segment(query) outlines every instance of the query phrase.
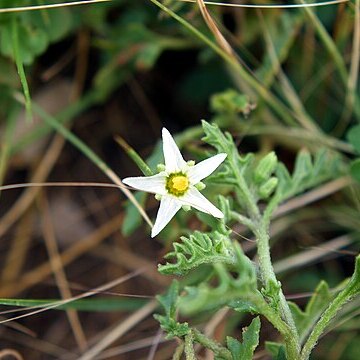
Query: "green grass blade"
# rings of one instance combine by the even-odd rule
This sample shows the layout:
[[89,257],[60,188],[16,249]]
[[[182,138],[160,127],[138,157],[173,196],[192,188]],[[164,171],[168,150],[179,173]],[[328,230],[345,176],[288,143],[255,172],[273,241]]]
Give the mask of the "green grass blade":
[[96,299],[82,299],[67,303],[61,305],[62,300],[50,299],[0,299],[0,305],[7,306],[13,306],[31,308],[44,308],[59,303],[59,306],[51,308],[57,310],[63,310],[72,309],[80,311],[87,311],[91,312],[100,311],[133,311],[138,309],[145,305],[148,301],[147,299],[131,298],[100,298]]
[[14,15],[12,18],[12,32],[13,52],[16,65],[20,80],[22,86],[23,92],[25,99],[25,104],[27,119],[32,120],[32,105],[29,87],[27,81],[23,63],[21,55],[21,52],[19,44],[19,40],[17,19]]

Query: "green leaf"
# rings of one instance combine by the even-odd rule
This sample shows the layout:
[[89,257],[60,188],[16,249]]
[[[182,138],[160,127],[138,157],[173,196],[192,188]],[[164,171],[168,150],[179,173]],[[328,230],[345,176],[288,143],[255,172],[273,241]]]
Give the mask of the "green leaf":
[[305,310],[303,312],[294,302],[289,302],[289,306],[293,314],[294,320],[299,333],[300,338],[303,339],[307,336],[320,317],[322,313],[326,308],[329,304],[333,297],[329,289],[328,285],[325,281],[321,281],[317,287],[311,298],[306,306]]
[[286,353],[283,345],[282,344],[270,341],[266,341],[265,343],[265,347],[267,351],[271,354],[271,358],[274,360],[286,360]]
[[352,177],[359,182],[360,182],[360,158],[355,160],[350,164],[350,172]]
[[[247,295],[256,293],[257,285],[257,279],[255,266],[247,256],[242,251],[240,247],[237,243],[233,243],[235,258],[235,263],[228,268],[223,264],[215,264],[213,273],[209,273],[208,279],[197,286],[189,286],[184,288],[188,294],[179,298],[179,309],[184,315],[188,315],[209,310],[214,310],[220,307],[228,305],[235,308],[244,304],[238,300],[248,300]],[[247,302],[247,306],[256,312],[256,308],[251,302]]]
[[280,302],[279,293],[281,288],[281,284],[279,281],[269,280],[266,285],[266,288],[261,288],[261,292],[263,295],[268,301],[271,306],[276,310],[278,310],[279,302]]
[[164,295],[160,295],[156,297],[164,309],[166,314],[165,316],[157,314],[154,315],[154,318],[159,322],[161,327],[167,334],[167,338],[180,337],[187,335],[191,331],[187,323],[181,323],[177,322],[176,317],[177,304],[178,300],[179,292],[179,285],[178,281],[174,280],[168,290]]
[[347,138],[350,143],[359,154],[360,154],[360,125],[355,125],[357,126],[352,127],[347,134]]
[[[296,40],[299,28],[304,21],[304,13],[298,12],[300,13],[282,13],[282,15],[279,19],[279,21],[273,21],[267,23],[278,60],[280,64],[287,59],[288,56],[294,42]],[[278,67],[274,63],[272,51],[265,51],[265,55],[260,66],[256,72],[256,76],[263,85],[269,88],[276,78]],[[261,29],[262,26],[256,25]]]
[[322,149],[315,154],[313,161],[308,151],[301,151],[298,155],[296,159],[293,175],[291,176],[286,168],[283,164],[279,163],[276,171],[276,175],[279,181],[275,195],[276,201],[280,202],[294,196],[323,182],[337,177],[344,172],[340,157],[336,154]]
[[178,298],[179,292],[179,283],[177,280],[173,280],[172,284],[170,286],[167,291],[164,295],[159,295],[158,294],[157,299],[163,307],[165,311],[167,317],[172,318],[174,318],[176,314],[176,306]]
[[230,115],[236,115],[240,113],[247,116],[254,107],[254,106],[250,101],[249,96],[238,93],[236,90],[230,89],[223,92],[212,95],[210,102],[210,106],[212,111],[216,113],[220,114],[224,113]]
[[236,259],[230,240],[227,236],[216,231],[208,234],[196,231],[188,237],[181,237],[182,243],[177,242],[173,243],[174,250],[166,255],[165,259],[175,259],[174,263],[167,262],[165,265],[159,265],[158,268],[161,273],[166,274],[184,275],[191,270],[203,264],[212,264],[221,263],[234,264]]
[[245,328],[242,335],[244,341],[240,342],[232,337],[227,337],[227,345],[231,353],[234,360],[252,360],[254,352],[259,343],[259,339],[260,325],[261,325],[259,317],[255,317],[252,321],[249,327]]

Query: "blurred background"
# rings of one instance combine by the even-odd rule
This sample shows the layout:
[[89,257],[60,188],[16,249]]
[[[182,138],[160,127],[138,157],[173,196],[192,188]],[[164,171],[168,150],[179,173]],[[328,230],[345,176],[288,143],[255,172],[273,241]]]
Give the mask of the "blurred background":
[[[47,0],[0,0],[0,182],[6,184],[61,182],[57,187],[36,186],[0,191],[0,299],[21,299],[18,306],[33,306],[81,294],[116,280],[118,285],[96,290],[97,294],[85,301],[3,323],[0,328],[0,357],[5,359],[81,359],[111,334],[116,338],[93,359],[171,359],[177,341],[166,341],[152,315],[155,309],[154,296],[164,291],[172,279],[157,273],[157,266],[186,229],[201,229],[205,226],[195,214],[180,213],[156,239],[150,239],[150,229],[118,189],[97,187],[94,183],[111,183],[94,153],[120,178],[142,174],[128,154],[130,145],[154,168],[163,161],[159,145],[161,128],[165,126],[173,134],[187,159],[202,159],[209,148],[202,147],[200,120],[213,121],[233,135],[241,153],[253,152],[262,155],[274,149],[289,170],[293,169],[297,152],[305,148],[312,154],[324,148],[337,156],[340,165],[326,184],[317,184],[309,195],[296,200],[273,221],[272,252],[276,270],[288,296],[303,307],[321,279],[326,279],[332,288],[353,272],[354,256],[358,252],[359,208],[359,132],[356,127],[360,114],[358,97],[359,27],[357,0],[312,9],[248,9],[225,6],[208,6],[209,11],[220,31],[235,51],[228,60],[222,51],[195,4],[174,0],[160,2],[194,28],[184,26],[149,0],[116,0],[106,3],[6,12],[1,12],[5,8],[48,5],[59,2]],[[322,340],[313,359],[358,359],[359,324],[356,302],[343,316],[334,330]],[[192,322],[200,327],[209,324],[213,337],[221,342],[227,334],[240,335],[244,317],[227,311],[217,320],[215,311],[193,317]],[[15,302],[3,300],[0,321],[31,312],[34,308],[8,313],[9,309],[18,309]],[[158,205],[153,197],[135,194],[151,218],[155,218]],[[265,324],[262,330],[266,338],[277,338],[276,332]],[[253,255],[253,245],[240,237],[244,250]],[[285,5],[290,2],[263,0],[255,3]],[[270,358],[261,346],[255,358]],[[200,351],[199,358],[210,359],[209,354]],[[193,282],[199,274],[190,274],[188,281]],[[213,46],[203,42],[204,35]]]

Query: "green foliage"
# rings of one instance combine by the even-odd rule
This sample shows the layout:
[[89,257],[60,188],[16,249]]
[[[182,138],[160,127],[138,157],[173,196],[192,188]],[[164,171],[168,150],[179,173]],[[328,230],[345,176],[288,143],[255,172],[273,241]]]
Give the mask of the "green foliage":
[[227,346],[232,354],[233,360],[252,360],[254,352],[259,343],[259,339],[260,325],[261,325],[259,317],[256,317],[247,328],[243,329],[242,338],[243,336],[243,343],[231,337],[227,337]]
[[266,341],[265,344],[266,350],[271,354],[271,358],[274,360],[286,360],[286,354],[284,346],[282,344],[270,341]]
[[360,159],[355,159],[350,165],[350,173],[353,178],[359,182],[360,182]]
[[161,327],[167,334],[167,338],[179,337],[183,337],[189,333],[190,329],[187,323],[180,323],[176,321],[176,315],[177,305],[179,293],[179,283],[175,280],[174,280],[166,293],[163,295],[156,296],[158,300],[163,307],[165,311],[165,316],[157,314],[154,315],[154,318],[159,322]]
[[214,264],[218,263],[233,264],[235,263],[235,257],[230,240],[227,236],[216,231],[207,234],[196,231],[188,237],[181,237],[182,243],[175,242],[173,245],[174,250],[166,255],[166,259],[175,259],[176,263],[167,263],[164,265],[159,265],[159,271],[164,274],[184,275],[189,271],[203,264]]
[[322,149],[315,154],[313,159],[308,151],[303,150],[297,155],[293,173],[291,176],[283,163],[279,163],[276,171],[276,175],[279,181],[275,196],[279,202],[283,201],[289,198],[313,187],[327,180],[337,177],[343,173],[342,165],[340,157],[335,154]]
[[[352,127],[347,134],[347,137],[349,142],[353,147],[358,154],[360,154],[360,125],[355,125],[357,126]],[[350,165],[350,173],[353,178],[359,182],[360,182],[360,158],[356,158]]]
[[[203,311],[212,310],[216,309],[222,306],[228,305],[236,309],[243,304],[242,300],[248,300],[248,295],[256,292],[257,286],[257,280],[255,266],[242,251],[239,245],[235,243],[233,245],[236,258],[234,265],[227,267],[223,264],[219,264],[214,265],[214,272],[210,274],[207,280],[196,286],[191,286],[185,287],[186,295],[179,298],[179,307],[182,313],[188,315]],[[254,309],[257,307],[250,302],[249,305]],[[218,284],[214,286],[214,280]]]
[[64,37],[77,26],[77,21],[74,13],[67,8],[62,8],[49,11],[23,12],[21,13],[7,14],[0,23],[0,54],[14,59],[12,38],[13,29],[12,24],[15,20],[16,22],[18,36],[19,48],[23,64],[29,65],[33,63],[36,57],[42,54],[52,42],[58,41]]
[[311,298],[307,304],[305,310],[303,311],[294,303],[290,302],[289,305],[294,317],[295,322],[299,333],[300,339],[304,340],[320,317],[322,313],[326,308],[331,300],[334,296],[330,292],[328,285],[325,281],[321,281],[315,290]]
[[267,282],[266,287],[261,289],[261,292],[268,302],[275,310],[279,310],[279,303],[280,299],[279,296],[279,292],[281,288],[281,283],[278,281],[271,280]]
[[223,92],[212,95],[210,102],[210,107],[212,111],[220,115],[235,115],[242,114],[247,116],[255,107],[250,101],[248,96],[241,94],[234,89],[230,89]]
[[360,154],[360,125],[355,125],[357,126],[352,127],[347,134],[347,137],[349,142],[357,152],[358,153]]
[[[289,56],[289,52],[295,41],[300,27],[304,21],[305,17],[303,12],[294,13],[288,12],[284,12],[278,21],[270,21],[266,24],[276,53],[280,64]],[[259,67],[256,72],[256,74],[260,81],[268,86],[272,84],[275,80],[278,67],[274,63],[274,58],[271,53],[267,51]]]

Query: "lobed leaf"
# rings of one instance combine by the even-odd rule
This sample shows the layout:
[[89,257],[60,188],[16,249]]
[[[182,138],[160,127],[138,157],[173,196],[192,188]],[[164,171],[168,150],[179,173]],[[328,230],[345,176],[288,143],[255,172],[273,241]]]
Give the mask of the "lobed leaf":
[[293,315],[295,323],[299,333],[300,339],[304,340],[318,320],[323,312],[329,304],[333,297],[329,289],[328,285],[325,281],[321,281],[310,299],[303,312],[294,302],[288,302]]
[[229,239],[227,236],[216,231],[207,234],[196,231],[188,237],[181,237],[182,243],[177,242],[173,243],[174,250],[166,255],[165,259],[175,259],[174,263],[167,262],[165,265],[159,265],[158,268],[161,273],[166,274],[183,275],[195,268],[203,264],[214,264],[218,263],[235,264],[235,256]]
[[253,358],[254,352],[259,343],[259,339],[260,325],[261,325],[259,317],[255,317],[252,321],[248,328],[243,329],[243,341],[241,342],[231,337],[227,337],[227,345],[231,353],[234,360],[250,360]]

